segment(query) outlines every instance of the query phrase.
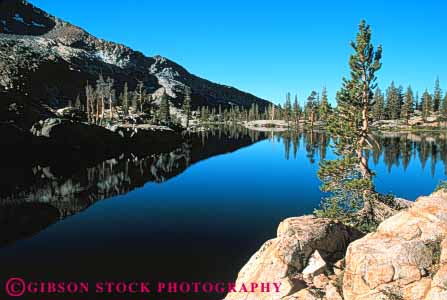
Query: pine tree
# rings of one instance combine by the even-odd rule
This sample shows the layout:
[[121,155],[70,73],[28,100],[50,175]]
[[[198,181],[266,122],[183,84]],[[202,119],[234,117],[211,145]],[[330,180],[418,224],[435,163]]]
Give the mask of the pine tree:
[[[200,114],[202,122],[208,122],[209,120],[209,112],[208,107],[204,106],[202,108],[201,106]],[[237,116],[237,112],[236,115],[234,116]],[[236,119],[235,120],[236,122]]]
[[417,110],[421,111],[421,106],[419,100],[419,93],[420,92],[416,91],[415,100],[414,98],[415,105],[414,103],[415,110]]
[[403,118],[406,122],[408,125],[408,121],[410,117],[411,113],[413,113],[414,107],[414,99],[413,92],[411,88],[411,86],[410,85],[407,89],[407,90],[404,97],[404,104],[402,105],[401,112],[401,118]]
[[394,82],[393,81],[388,89],[387,88],[386,110],[388,117],[388,119],[393,120],[398,119],[400,115],[400,104],[399,89],[397,88],[396,87]]
[[442,91],[440,87],[439,77],[438,77],[435,82],[435,84],[433,96],[433,111],[435,112],[439,111],[441,100],[442,102]]
[[329,104],[327,95],[327,91],[326,87],[323,87],[321,99],[321,103],[319,105],[319,119],[325,121],[326,121],[331,110],[331,108]]
[[310,126],[313,127],[313,125],[316,120],[316,114],[318,99],[317,101],[318,95],[316,91],[312,91],[308,98],[307,97],[307,101],[305,109],[305,113],[306,117],[310,123]]
[[447,92],[444,96],[443,100],[441,104],[440,113],[440,121],[443,122],[444,125],[443,126],[445,127],[447,120]]
[[104,118],[105,108],[105,99],[107,91],[106,83],[101,73],[96,83],[96,97],[98,98],[96,102],[96,113],[95,120],[101,124]]
[[131,107],[133,111],[134,112],[138,112],[138,97],[137,93],[136,93],[132,91],[133,92],[130,92],[131,103]]
[[385,119],[385,114],[386,116],[385,109],[385,101],[384,96],[380,89],[378,88],[377,88],[374,95],[373,101],[374,103],[371,114],[373,119],[376,121]]
[[90,93],[90,87],[87,80],[86,88],[85,86],[86,103],[86,106],[87,120],[89,124],[91,121],[91,107],[90,100],[91,102]]
[[254,103],[252,103],[250,108],[248,112],[248,120],[251,121],[255,120],[256,118],[256,108]]
[[[371,144],[371,136],[369,130],[369,114],[373,104],[373,92],[376,87],[376,73],[381,67],[382,50],[381,45],[375,50],[371,42],[371,29],[363,20],[359,26],[359,31],[356,37],[356,41],[351,43],[354,52],[351,56],[349,62],[351,73],[350,79],[344,79],[342,88],[337,94],[337,109],[328,122],[328,129],[334,138],[335,152],[339,157],[335,160],[321,162],[318,174],[323,183],[321,189],[331,194],[328,198],[324,199],[320,210],[316,211],[316,215],[335,218],[366,230],[375,225],[374,221],[369,218],[374,199],[379,199],[374,189],[371,172],[368,165],[368,157],[364,151],[367,144]],[[356,214],[361,209],[364,214]]]
[[285,119],[289,127],[290,127],[290,120],[292,108],[291,103],[291,94],[289,93],[287,93],[286,97],[286,101],[284,107]]
[[427,119],[430,115],[433,109],[432,98],[432,97],[428,91],[429,90],[425,90],[424,94],[422,96],[422,116],[424,121],[427,121]]
[[146,114],[148,118],[153,118],[155,114],[154,111],[154,105],[156,98],[151,94],[146,92],[145,94],[145,98],[143,100],[143,113],[145,113]]
[[276,111],[276,115],[278,120],[283,120],[284,118],[283,119],[284,114],[283,113],[283,109],[281,104],[278,104]]
[[125,115],[128,115],[129,111],[129,103],[128,88],[128,84],[129,83],[125,82],[123,91],[122,104],[123,110]]
[[80,99],[80,95],[77,95],[75,102],[75,108],[78,108],[76,109],[81,110],[82,108],[81,100]]
[[223,120],[223,116],[222,107],[220,103],[218,107],[219,122],[222,122]]
[[295,97],[293,107],[293,119],[294,117],[295,127],[297,128],[299,127],[299,123],[301,112],[301,108],[299,104],[298,97],[296,94]]
[[159,110],[159,114],[160,120],[162,123],[163,124],[169,125],[171,120],[170,119],[170,107],[168,98],[166,94],[167,93],[163,93],[160,104]]
[[107,94],[108,101],[109,105],[109,116],[110,120],[113,120],[113,106],[115,95],[115,90],[113,89],[114,81],[112,78],[107,78],[106,84],[107,86],[106,90]]
[[314,107],[315,114],[314,119],[315,121],[320,120],[319,111],[320,105],[321,103],[320,99],[320,95],[318,92],[317,95],[315,103],[315,109]]
[[[191,117],[191,92],[190,88],[187,87],[185,90],[185,95],[183,105],[183,109],[186,116],[186,127],[188,130],[189,126],[189,122]],[[221,114],[221,106],[219,106],[219,117]]]
[[97,106],[95,102],[96,102],[97,98],[95,94],[95,89],[87,82],[85,89],[86,97],[87,114],[87,118],[89,123],[96,123],[97,119],[95,118],[96,112],[96,108]]
[[143,112],[143,108],[144,102],[146,98],[146,91],[144,87],[144,83],[140,81],[139,80],[135,93],[137,94],[138,100],[138,110],[141,112]]
[[404,103],[404,89],[402,85],[400,85],[397,90],[398,98],[399,108],[399,112],[398,117],[402,116],[401,115],[401,110]]

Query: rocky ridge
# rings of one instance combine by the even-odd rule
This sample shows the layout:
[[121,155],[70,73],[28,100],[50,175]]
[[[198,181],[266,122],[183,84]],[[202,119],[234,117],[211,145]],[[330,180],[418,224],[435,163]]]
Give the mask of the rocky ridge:
[[185,88],[189,87],[192,92],[192,108],[200,106],[223,106],[236,105],[249,107],[255,102],[262,108],[271,103],[231,87],[214,83],[191,74],[181,66],[161,56],[148,57],[123,45],[96,38],[84,30],[49,14],[35,7],[25,0],[1,0],[0,5],[0,98],[1,106],[12,103],[11,98],[16,102],[21,100],[23,105],[49,106],[53,108],[65,107],[79,95],[83,95],[86,82],[95,82],[100,74],[114,79],[116,91],[121,91],[126,81],[133,90],[139,81],[143,82],[147,91],[158,97],[165,91],[173,104],[179,106],[183,99]]

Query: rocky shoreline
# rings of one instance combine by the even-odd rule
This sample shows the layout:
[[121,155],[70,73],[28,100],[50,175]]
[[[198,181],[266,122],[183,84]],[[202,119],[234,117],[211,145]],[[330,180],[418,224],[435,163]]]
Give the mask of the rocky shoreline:
[[0,123],[0,133],[2,137],[0,144],[6,152],[2,159],[6,162],[12,158],[31,159],[31,160],[78,159],[82,161],[99,161],[125,153],[138,153],[150,154],[171,151],[183,142],[182,133],[163,126],[139,125],[117,125],[107,128],[100,126],[58,117],[52,117],[38,122],[29,130],[17,126],[13,123]]
[[227,295],[226,300],[282,299],[287,300],[372,300],[383,299],[410,300],[447,299],[447,190],[439,190],[429,196],[419,197],[415,202],[383,221],[375,232],[364,235],[360,232],[341,223],[328,219],[306,216],[286,219],[279,225],[277,237],[266,242],[251,258],[238,274],[237,282],[281,282],[280,293],[231,293]]

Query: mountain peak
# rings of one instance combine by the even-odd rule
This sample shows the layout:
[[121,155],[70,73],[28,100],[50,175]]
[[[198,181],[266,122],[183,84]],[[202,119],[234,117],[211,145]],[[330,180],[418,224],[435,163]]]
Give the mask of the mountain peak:
[[35,7],[27,1],[23,0],[0,0],[0,33],[19,35],[41,35],[46,33],[55,27],[56,23],[53,17],[52,17],[41,9]]
[[192,108],[203,106],[219,107],[238,106],[249,108],[255,103],[262,109],[268,106],[270,102],[230,87],[212,82],[194,75],[178,64],[160,55],[149,57],[124,45],[97,38],[81,28],[53,16],[23,0],[0,0],[0,90],[14,91],[19,96],[38,105],[43,104],[56,108],[64,107],[78,97],[85,101],[84,91],[87,82],[95,83],[100,75],[112,78],[117,93],[121,92],[126,82],[130,90],[134,90],[139,82],[143,83],[147,92],[156,97],[162,90],[166,92],[174,105],[181,106],[187,86],[192,91]]

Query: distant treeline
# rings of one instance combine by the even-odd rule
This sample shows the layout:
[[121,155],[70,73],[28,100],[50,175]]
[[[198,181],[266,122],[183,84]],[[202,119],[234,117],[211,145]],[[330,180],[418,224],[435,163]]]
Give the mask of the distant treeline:
[[[85,90],[86,99],[82,102],[78,96],[74,103],[69,102],[69,106],[73,106],[85,110],[89,122],[101,125],[110,122],[124,120],[131,114],[140,114],[145,118],[145,122],[153,124],[163,124],[180,123],[178,116],[172,114],[169,97],[165,92],[159,95],[151,94],[146,91],[144,83],[139,82],[134,90],[129,90],[127,83],[119,93],[115,90],[113,79],[109,78],[104,79],[101,75],[94,85],[87,83]],[[218,107],[204,106],[198,107],[197,111],[192,111],[191,89],[185,87],[182,106],[180,110],[186,120],[186,127],[189,127],[190,120],[195,119],[202,123],[233,123],[245,121],[264,120],[284,120],[292,127],[298,127],[300,123],[306,123],[313,126],[316,121],[326,121],[335,109],[329,103],[326,87],[319,93],[313,90],[302,105],[296,95],[292,98],[292,94],[287,92],[284,103],[276,105],[272,104],[267,107],[261,109],[257,103],[253,103],[249,109],[235,105],[223,108],[220,104]],[[436,79],[433,92],[426,90],[420,96],[418,92],[414,93],[410,86],[405,89],[392,82],[385,92],[377,88],[372,99],[370,117],[372,121],[385,120],[409,120],[417,111],[424,121],[433,116],[438,121],[447,122],[447,93],[443,93],[438,79]]]
[[396,86],[393,81],[384,94],[378,87],[376,90],[373,99],[374,102],[371,113],[374,120],[392,120],[401,119],[408,120],[415,111],[416,110],[420,111],[424,120],[433,115],[436,115],[439,121],[443,121],[447,120],[447,92],[444,96],[440,85],[439,77],[435,82],[434,88],[431,94],[427,89],[419,96],[418,92],[414,93],[410,85],[406,90],[401,86]]
[[321,95],[314,91],[309,95],[303,108],[300,104],[296,94],[293,101],[290,93],[287,93],[285,103],[277,105],[271,104],[263,110],[255,103],[248,109],[236,106],[225,109],[220,108],[199,107],[198,114],[202,122],[211,122],[215,121],[228,122],[263,120],[284,120],[288,122],[290,126],[298,126],[300,121],[304,121],[309,122],[312,126],[315,121],[325,120],[333,110],[329,103],[326,88],[323,88]]
[[[447,121],[447,93],[443,93],[440,84],[439,77],[435,82],[433,91],[431,92],[427,89],[420,95],[417,91],[415,94],[410,85],[405,90],[403,86],[397,86],[393,81],[384,93],[380,88],[376,89],[372,100],[371,121],[386,120],[408,120],[417,110],[425,121],[431,116],[435,116],[437,121]],[[289,118],[295,118],[302,115],[303,119],[311,123],[318,120],[326,120],[328,116],[333,110],[328,102],[326,89],[324,87],[321,96],[315,91],[312,91],[310,95],[306,100],[302,110],[296,96],[292,107],[290,100],[290,93],[287,94],[286,99],[283,105],[279,105],[277,111],[275,118],[285,120]]]
[[[171,121],[169,102],[166,93],[161,94],[159,104],[155,105],[156,99],[153,94],[148,93],[143,82],[138,83],[135,90],[130,91],[126,82],[122,91],[118,95],[114,87],[114,80],[110,78],[104,79],[101,74],[94,87],[88,83],[85,88],[86,101],[85,102],[85,107],[81,107],[85,110],[89,122],[102,125],[106,121],[112,122],[116,119],[123,120],[131,114],[144,114],[145,119],[149,120],[153,123],[162,124],[169,124]],[[78,99],[75,103],[81,103]]]

